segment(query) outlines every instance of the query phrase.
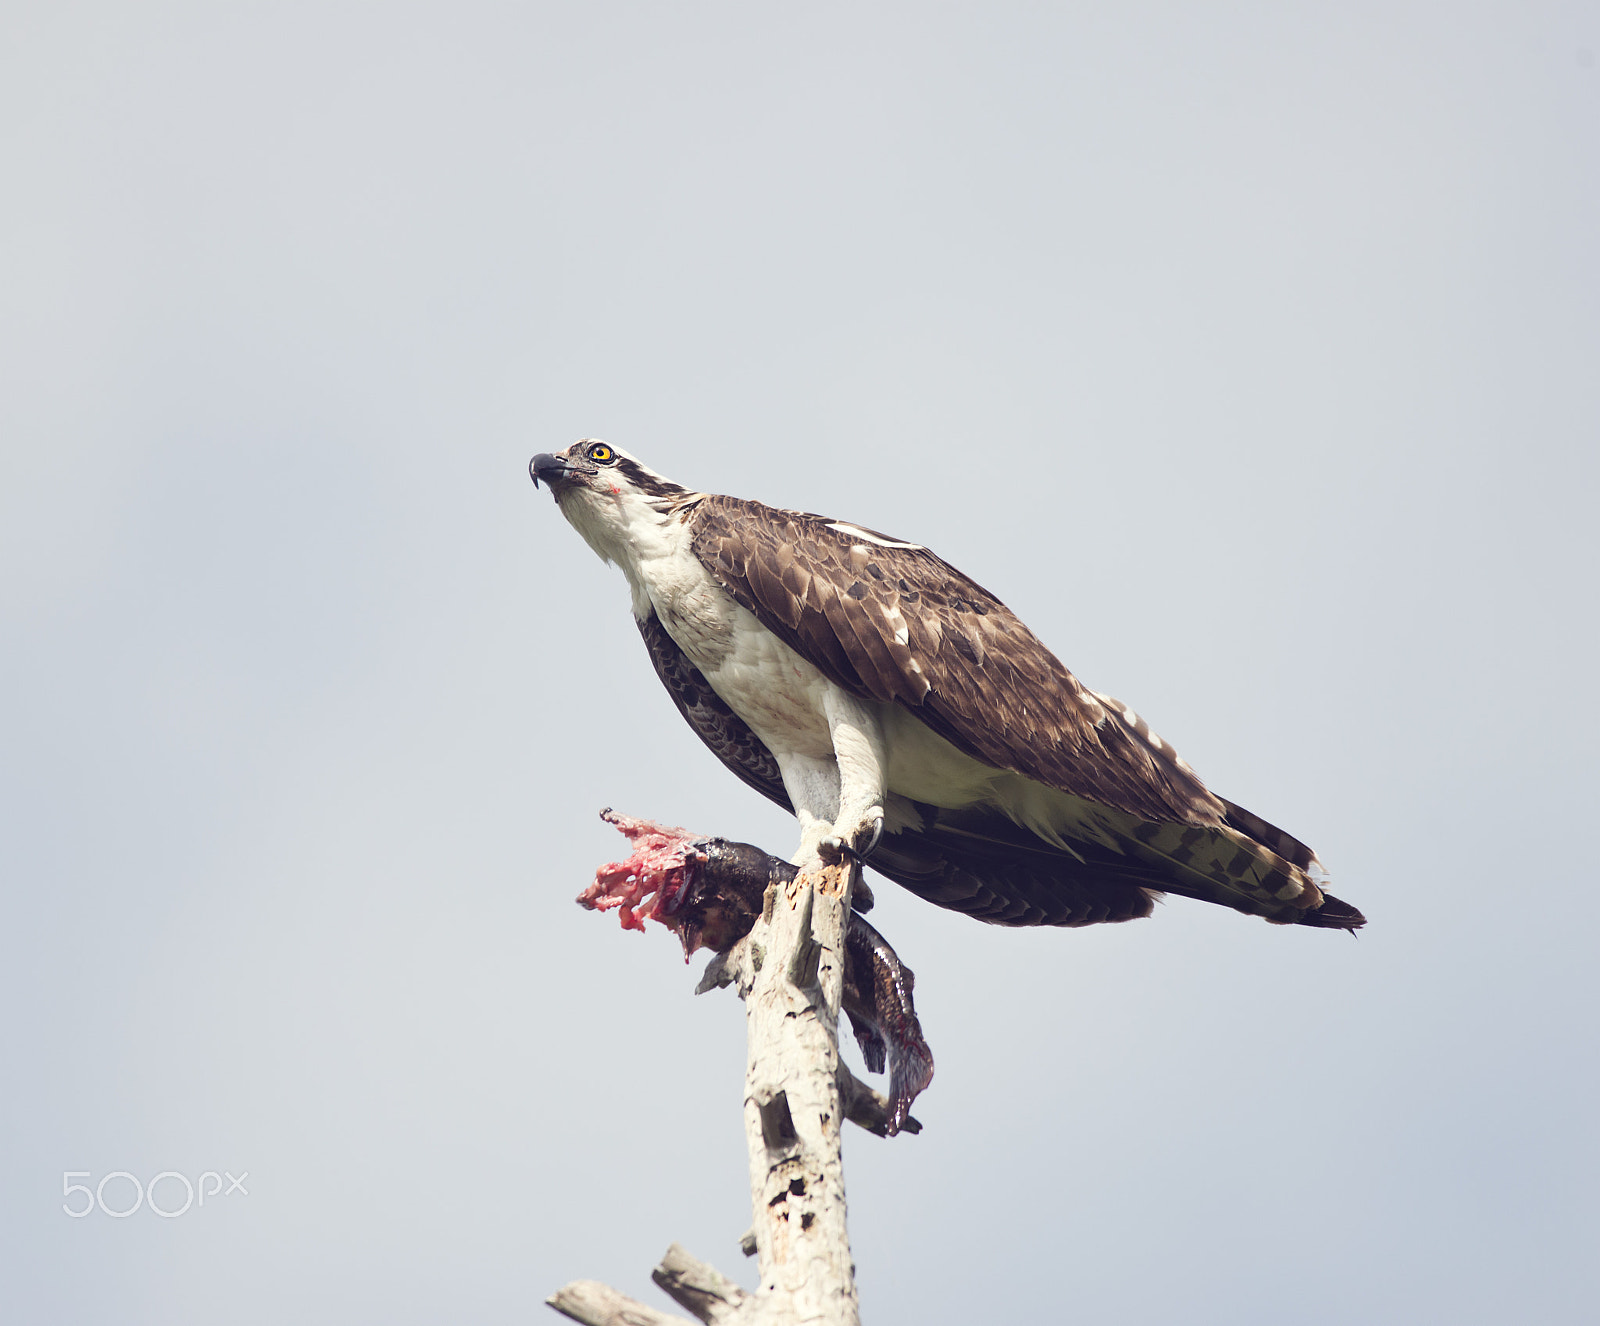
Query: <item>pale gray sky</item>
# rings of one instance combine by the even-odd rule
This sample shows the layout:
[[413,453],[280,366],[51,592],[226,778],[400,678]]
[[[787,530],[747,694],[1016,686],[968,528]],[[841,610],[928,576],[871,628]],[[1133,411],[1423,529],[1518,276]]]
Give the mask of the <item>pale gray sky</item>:
[[[877,920],[912,967],[938,1070],[916,1138],[847,1140],[854,1244],[868,1321],[1081,1320],[1107,1326],[1591,1322],[1597,1294],[1594,807],[1596,458],[1600,419],[1600,5],[1575,3],[645,5],[10,3],[0,43],[0,1045],[0,1316],[25,1323],[527,1322],[563,1280],[598,1277],[658,1304],[647,1270],[673,1238],[746,1280],[741,1009],[728,995],[697,1000],[670,937],[625,935],[570,901],[621,842],[593,816],[605,804],[790,851],[793,825],[722,771],[676,717],[637,643],[622,589],[525,478],[528,455],[601,435],[683,482],[842,516],[928,543],[1009,602],[1087,683],[1130,701],[1223,793],[1309,840],[1371,924],[1361,937],[1272,927],[1179,899],[1128,927],[1020,933],[986,928],[880,884]],[[249,1171],[247,1189],[172,1218],[63,1215],[62,1173]]]

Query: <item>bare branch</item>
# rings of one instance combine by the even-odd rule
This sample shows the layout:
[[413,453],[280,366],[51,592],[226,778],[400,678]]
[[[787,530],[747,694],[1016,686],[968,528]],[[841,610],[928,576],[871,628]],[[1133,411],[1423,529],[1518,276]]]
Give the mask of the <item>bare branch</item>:
[[665,1313],[631,1299],[606,1285],[595,1281],[574,1281],[563,1287],[546,1300],[547,1305],[566,1316],[587,1326],[696,1326],[688,1319]]
[[[751,1308],[770,1321],[819,1321],[835,1326],[856,1326],[858,1310],[848,1235],[841,1146],[842,1108],[839,1085],[838,1022],[843,982],[844,938],[856,865],[823,867],[769,886],[762,915],[748,936],[749,962],[739,973],[747,1018],[746,1128],[762,1290]],[[773,955],[756,965],[758,953]]]
[[749,1296],[746,1291],[713,1268],[695,1258],[675,1242],[669,1248],[652,1274],[653,1281],[672,1298],[709,1326],[728,1319]]
[[[603,866],[579,901],[593,909],[619,908],[623,925],[635,928],[652,919],[674,930],[688,955],[701,946],[716,950],[695,993],[734,984],[746,1005],[747,1049],[745,1120],[755,1223],[740,1242],[744,1254],[759,1256],[761,1288],[752,1294],[673,1243],[652,1275],[657,1285],[706,1326],[791,1326],[803,1322],[857,1326],[859,1315],[847,1227],[841,1137],[845,1118],[880,1136],[921,1129],[907,1110],[932,1076],[932,1062],[912,1005],[913,976],[879,933],[851,912],[854,894],[870,902],[857,862],[827,864],[814,857],[804,870],[753,847],[608,812],[604,813],[634,844],[628,860]],[[595,1282],[574,1282],[548,1300],[552,1307],[589,1326],[688,1326]],[[838,1057],[839,1015],[847,1009],[870,1071],[891,1071],[888,1097],[859,1082]]]

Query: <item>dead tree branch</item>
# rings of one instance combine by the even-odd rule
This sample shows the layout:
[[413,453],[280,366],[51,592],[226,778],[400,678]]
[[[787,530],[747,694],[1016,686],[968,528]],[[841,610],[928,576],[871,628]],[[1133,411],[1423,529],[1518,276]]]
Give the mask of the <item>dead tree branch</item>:
[[815,1321],[854,1326],[859,1316],[848,1234],[841,1142],[843,1115],[839,1085],[838,1018],[844,978],[844,942],[853,878],[859,866],[827,866],[769,886],[762,916],[745,943],[738,985],[747,1007],[746,1127],[756,1242],[766,1311],[750,1320],[781,1322]]
[[[604,867],[579,902],[594,908],[618,907],[625,927],[641,928],[648,917],[677,931],[688,954],[700,946],[717,948],[696,992],[735,983],[746,1006],[747,1044],[745,1118],[754,1222],[742,1245],[759,1259],[761,1288],[750,1294],[674,1243],[652,1276],[663,1291],[709,1326],[858,1326],[859,1315],[847,1226],[841,1131],[846,1118],[881,1136],[921,1131],[908,1106],[932,1077],[932,1062],[911,1002],[913,978],[881,935],[852,912],[852,894],[871,902],[855,861],[800,870],[749,845],[705,838],[606,811],[602,816],[629,836],[635,849],[629,860]],[[658,1326],[683,1319],[665,1315],[593,1282],[574,1282],[548,1300],[552,1307],[591,1326]],[[882,1095],[857,1079],[839,1059],[838,1029],[840,1009],[848,1010],[870,1070],[890,1069],[890,1092]]]
[[745,1290],[708,1265],[697,1260],[678,1244],[673,1243],[652,1273],[652,1280],[672,1298],[709,1326],[737,1320],[739,1308],[751,1297]]
[[566,1316],[587,1326],[695,1326],[688,1319],[665,1313],[636,1301],[601,1283],[593,1281],[573,1281],[546,1299],[547,1305]]

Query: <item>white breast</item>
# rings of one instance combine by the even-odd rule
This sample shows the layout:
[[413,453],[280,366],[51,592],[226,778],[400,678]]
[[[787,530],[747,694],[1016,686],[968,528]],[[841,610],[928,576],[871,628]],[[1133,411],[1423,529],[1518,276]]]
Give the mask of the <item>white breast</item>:
[[776,755],[795,754],[825,757],[834,754],[822,700],[831,684],[816,668],[789,648],[716,583],[693,552],[686,531],[662,555],[640,559],[634,566],[624,568],[633,587],[635,613],[643,618],[652,608],[666,630],[720,696]]

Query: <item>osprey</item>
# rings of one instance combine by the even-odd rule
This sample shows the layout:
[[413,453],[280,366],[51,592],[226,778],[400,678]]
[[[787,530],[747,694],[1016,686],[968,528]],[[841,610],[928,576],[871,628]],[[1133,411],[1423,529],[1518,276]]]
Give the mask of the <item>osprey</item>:
[[548,484],[562,513],[597,554],[620,567],[629,583],[634,616],[657,674],[697,736],[743,781],[797,816],[802,830],[796,864],[852,853],[927,901],[998,924],[1075,926],[1147,916],[1160,893],[1177,893],[1278,922],[1354,930],[1365,922],[1360,912],[1323,891],[1326,872],[1304,843],[1207,789],[1190,766],[1129,707],[1083,686],[999,600],[924,547],[846,522],[684,488],[602,441],[586,439],[529,463],[534,482]]

